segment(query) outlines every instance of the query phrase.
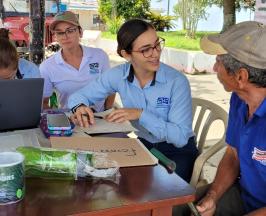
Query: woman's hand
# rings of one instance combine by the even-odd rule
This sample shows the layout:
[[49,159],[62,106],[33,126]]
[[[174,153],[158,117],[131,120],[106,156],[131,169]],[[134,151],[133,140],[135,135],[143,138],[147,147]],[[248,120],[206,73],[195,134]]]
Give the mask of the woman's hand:
[[94,119],[94,115],[92,110],[88,107],[84,105],[77,108],[75,113],[74,114],[70,116],[70,118],[73,123],[82,127],[89,127],[89,125],[93,125],[95,123]]
[[116,109],[106,116],[105,117],[106,120],[110,122],[120,123],[124,122],[128,120],[135,120],[139,119],[143,110],[142,109],[124,108],[119,108],[121,109]]
[[203,199],[199,201],[196,207],[201,215],[204,216],[213,216],[215,212],[216,208],[215,195],[211,193],[207,193]]

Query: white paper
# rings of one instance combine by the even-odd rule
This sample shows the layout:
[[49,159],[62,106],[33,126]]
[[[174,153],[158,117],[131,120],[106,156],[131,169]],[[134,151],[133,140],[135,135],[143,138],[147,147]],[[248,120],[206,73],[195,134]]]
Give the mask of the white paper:
[[88,127],[90,128],[80,128],[82,131],[87,133],[88,134],[108,133],[123,132],[128,132],[137,131],[137,129],[133,127],[129,121],[126,121],[122,123],[117,123],[109,122],[103,119],[96,119],[95,117],[95,124],[90,126]]
[[[90,126],[89,128],[80,128],[80,130],[81,130],[87,134],[93,134],[106,133],[125,132],[130,132],[137,131],[137,129],[133,127],[129,121],[126,121],[122,123],[117,123],[109,122],[103,119],[101,119],[95,118],[95,124]],[[112,112],[114,110],[113,108],[102,112],[94,113],[94,116],[103,117],[104,117]]]
[[31,130],[18,131],[2,133],[0,133],[0,152],[9,151],[15,151],[17,147],[22,146],[26,146],[39,147],[40,145],[38,141],[37,135],[36,135],[35,131],[30,129]]

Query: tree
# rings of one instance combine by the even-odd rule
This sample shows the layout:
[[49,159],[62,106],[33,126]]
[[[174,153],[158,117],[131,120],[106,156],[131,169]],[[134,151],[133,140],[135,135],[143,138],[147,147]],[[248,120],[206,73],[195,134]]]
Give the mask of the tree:
[[197,29],[198,21],[203,18],[206,19],[206,10],[205,10],[209,3],[209,1],[207,0],[179,0],[179,1],[174,7],[174,13],[176,14],[177,18],[181,19],[183,24],[183,28],[186,32],[186,36],[190,37],[191,38],[195,38],[195,34]]
[[147,20],[155,27],[156,31],[163,31],[167,30],[167,31],[174,27],[174,26],[171,22],[174,18],[174,17],[166,15],[166,16],[152,12],[148,12],[146,15]]
[[255,0],[215,0],[211,3],[218,5],[219,7],[223,7],[223,12],[224,20],[223,25],[222,32],[227,30],[229,28],[236,23],[235,14],[237,10],[246,9],[248,8],[252,10],[255,10],[254,5],[255,7]]
[[236,7],[235,0],[223,0],[223,25],[222,32],[226,31],[229,28],[236,23],[236,17],[235,13],[236,11]]
[[146,13],[149,12],[150,6],[150,0],[116,0],[116,4],[117,10],[118,15],[123,17],[126,20],[134,18],[146,18]]
[[[126,20],[133,18],[146,18],[146,13],[149,12],[150,4],[150,0],[99,0],[99,5],[100,5],[99,9],[100,17],[106,22],[111,19],[115,17],[121,17],[125,19]],[[115,11],[115,15],[114,15],[114,11]]]

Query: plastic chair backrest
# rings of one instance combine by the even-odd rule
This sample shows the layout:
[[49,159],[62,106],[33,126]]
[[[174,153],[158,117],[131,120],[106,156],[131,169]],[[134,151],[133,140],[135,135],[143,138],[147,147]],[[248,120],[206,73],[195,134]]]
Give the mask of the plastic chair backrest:
[[[195,162],[191,179],[190,184],[196,187],[200,179],[202,172],[203,167],[205,163],[210,157],[216,153],[225,146],[225,133],[227,125],[228,118],[228,114],[223,108],[216,104],[210,101],[204,99],[196,98],[192,98],[193,110],[193,118],[194,132],[196,136],[197,140],[197,146],[199,151],[199,155]],[[224,131],[222,137],[214,144],[205,151],[203,151],[208,133],[211,126],[217,120],[223,121]]]

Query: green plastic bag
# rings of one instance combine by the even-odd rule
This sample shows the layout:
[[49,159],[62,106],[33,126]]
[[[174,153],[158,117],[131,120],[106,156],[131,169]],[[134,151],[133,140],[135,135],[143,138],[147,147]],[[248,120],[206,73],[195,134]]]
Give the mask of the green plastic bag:
[[26,177],[37,177],[52,178],[56,178],[77,179],[77,153],[75,152],[65,151],[45,148],[23,147],[17,147],[17,151],[23,154],[25,158],[24,165],[25,163],[25,171]]
[[59,150],[50,148],[21,147],[18,147],[16,150],[24,155],[25,159],[24,161],[25,169],[25,173],[26,177],[54,178],[61,179],[75,179],[75,180],[79,177],[85,177],[90,176],[100,178],[105,178],[116,175],[119,170],[117,163],[107,158],[107,154],[101,153],[95,153],[84,151]]

